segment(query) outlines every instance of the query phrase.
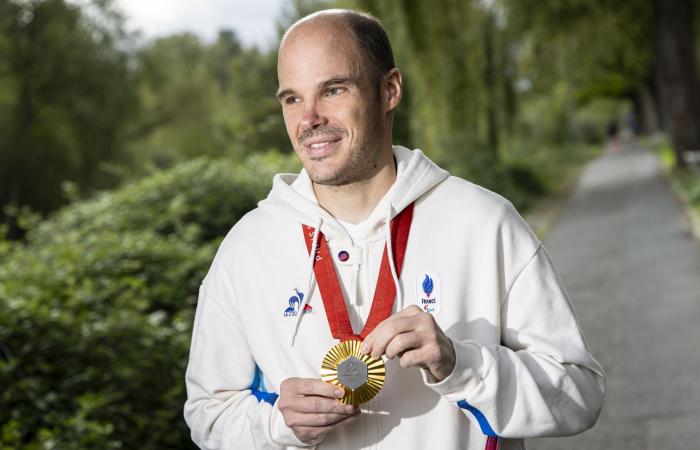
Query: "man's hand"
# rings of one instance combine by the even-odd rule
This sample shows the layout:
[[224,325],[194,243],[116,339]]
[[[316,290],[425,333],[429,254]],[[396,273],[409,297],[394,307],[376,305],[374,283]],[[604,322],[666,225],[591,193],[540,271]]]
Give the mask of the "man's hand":
[[300,378],[289,378],[282,382],[280,388],[280,396],[278,400],[278,407],[284,418],[285,422],[302,442],[310,442],[319,438],[327,432],[352,422],[360,415],[359,407],[344,404],[338,401],[344,394],[343,388],[316,379]]
[[381,322],[364,340],[362,351],[376,359],[384,354],[391,359],[397,356],[401,357],[399,362],[402,367],[416,366],[427,370],[436,383],[443,380],[452,372],[455,365],[455,353],[453,343],[444,333],[435,321],[432,315],[423,311],[418,306],[412,305]]

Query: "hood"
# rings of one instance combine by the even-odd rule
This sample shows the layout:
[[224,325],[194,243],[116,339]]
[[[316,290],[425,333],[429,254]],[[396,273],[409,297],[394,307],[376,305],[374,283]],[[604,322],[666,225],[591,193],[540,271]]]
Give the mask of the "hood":
[[[448,172],[440,168],[430,160],[418,149],[412,151],[402,146],[394,146],[393,151],[397,166],[397,176],[394,183],[377,205],[367,220],[366,233],[371,234],[379,232],[385,223],[388,210],[390,220],[406,207],[449,176]],[[329,241],[347,234],[335,218],[319,205],[313,192],[312,184],[307,172],[303,170],[298,174],[279,174],[274,177],[272,189],[267,198],[259,203],[260,208],[277,216],[285,216],[299,223],[315,227],[321,222],[321,230]]]

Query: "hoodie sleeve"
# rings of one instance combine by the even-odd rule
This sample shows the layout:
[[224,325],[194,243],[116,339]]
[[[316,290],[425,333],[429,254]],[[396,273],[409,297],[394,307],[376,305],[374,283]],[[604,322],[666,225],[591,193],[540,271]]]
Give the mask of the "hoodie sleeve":
[[468,417],[478,423],[484,435],[508,438],[521,438],[569,435],[581,432],[594,425],[602,407],[605,385],[605,376],[602,368],[588,352],[573,309],[567,294],[544,248],[539,244],[535,253],[520,272],[508,292],[501,309],[501,345],[485,345],[473,340],[453,341],[456,355],[456,367],[447,378],[436,384],[425,383],[464,411]]
[[233,307],[227,308],[225,303],[210,295],[205,282],[200,288],[198,304],[194,323],[189,362],[186,375],[187,398],[184,409],[184,417],[191,430],[191,437],[200,448],[208,450],[249,449],[284,449],[313,447],[319,442],[307,443],[301,442],[286,424],[276,404],[277,394],[259,392],[257,388],[260,375],[242,331],[240,320]]

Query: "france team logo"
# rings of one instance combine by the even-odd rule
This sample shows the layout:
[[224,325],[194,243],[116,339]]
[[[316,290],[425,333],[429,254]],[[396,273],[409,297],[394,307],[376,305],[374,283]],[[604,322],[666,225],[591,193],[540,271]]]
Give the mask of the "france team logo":
[[428,274],[425,274],[425,277],[422,284],[423,291],[428,298],[430,298],[430,294],[432,293],[434,286],[434,282],[432,278],[430,278]]
[[440,312],[442,306],[440,279],[437,273],[430,271],[422,271],[418,273],[416,282],[417,304],[423,311],[430,313],[434,315]]
[[[284,317],[292,317],[297,316],[300,306],[302,303],[304,298],[304,294],[296,289],[294,289],[296,295],[291,296],[288,301],[289,307],[286,308],[284,312]],[[304,307],[303,314],[312,313],[313,309],[310,305],[306,304]]]

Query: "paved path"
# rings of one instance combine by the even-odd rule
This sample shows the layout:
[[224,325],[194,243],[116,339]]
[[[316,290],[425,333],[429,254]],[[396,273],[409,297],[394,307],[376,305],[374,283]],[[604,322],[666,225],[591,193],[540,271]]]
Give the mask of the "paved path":
[[700,244],[692,239],[683,223],[682,213],[670,189],[659,175],[659,162],[653,154],[632,145],[608,152],[587,167],[576,191],[550,232],[546,244],[572,298],[592,353],[605,368],[608,376],[605,408],[597,425],[591,430],[571,438],[532,439],[528,441],[528,450],[596,450],[600,449],[633,450],[700,449]]

